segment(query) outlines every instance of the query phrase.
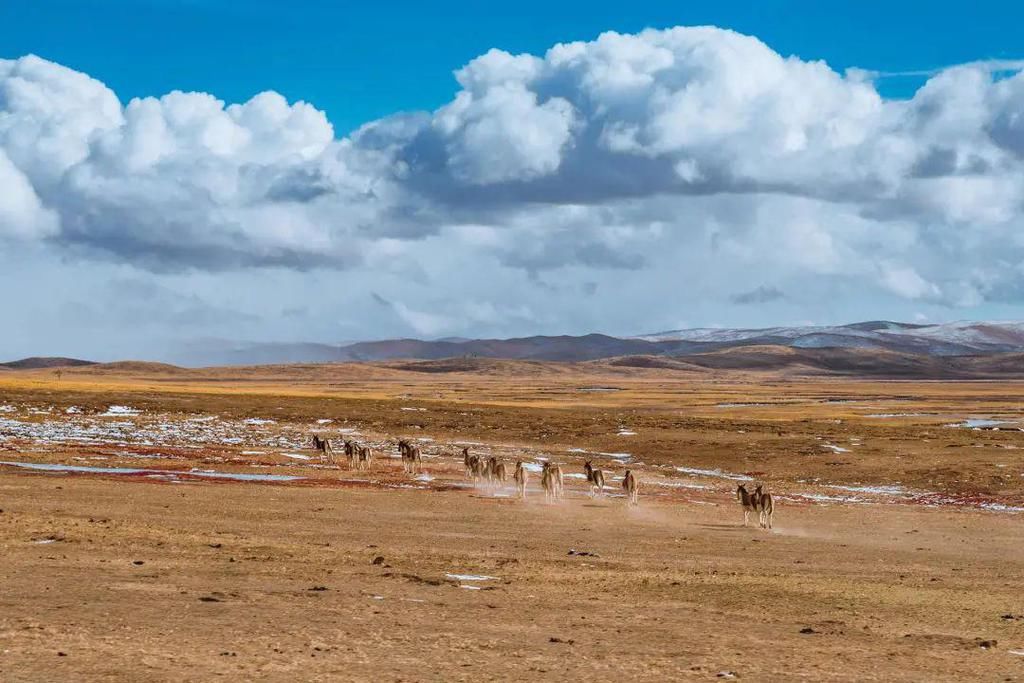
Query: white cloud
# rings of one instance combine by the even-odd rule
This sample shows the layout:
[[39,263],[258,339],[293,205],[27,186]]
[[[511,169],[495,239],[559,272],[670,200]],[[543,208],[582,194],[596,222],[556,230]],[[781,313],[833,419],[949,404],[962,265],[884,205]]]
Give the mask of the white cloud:
[[[456,71],[459,92],[435,112],[404,113],[367,124],[349,138],[337,139],[323,111],[267,91],[242,104],[225,104],[213,94],[175,92],[121,103],[108,87],[84,74],[35,57],[0,61],[0,239],[35,242],[51,259],[117,265],[158,278],[209,273],[243,288],[275,271],[307,299],[328,289],[324,302],[293,301],[285,292],[273,292],[275,307],[327,312],[341,300],[361,311],[357,330],[426,334],[523,333],[538,328],[653,329],[676,320],[751,315],[746,292],[785,292],[771,304],[797,318],[852,317],[859,308],[908,306],[908,316],[927,306],[995,306],[1024,300],[1024,77],[1017,62],[965,64],[938,71],[909,100],[886,100],[873,86],[877,75],[852,69],[840,74],[812,56],[784,57],[754,37],[709,27],[603,34],[592,41],[561,44],[536,57],[492,50]],[[370,281],[400,302],[386,310],[369,299]]]

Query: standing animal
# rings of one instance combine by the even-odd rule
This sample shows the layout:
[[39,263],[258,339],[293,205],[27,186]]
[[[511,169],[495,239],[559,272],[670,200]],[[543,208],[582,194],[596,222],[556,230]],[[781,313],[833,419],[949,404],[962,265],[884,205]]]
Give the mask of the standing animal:
[[755,502],[755,507],[759,513],[759,526],[763,529],[773,529],[773,524],[774,503],[772,495],[766,491],[762,491],[763,486],[758,484],[752,496]]
[[628,503],[630,506],[634,506],[638,505],[639,484],[634,474],[629,469],[625,473],[622,485],[623,488],[626,492],[628,499]]
[[585,461],[584,467],[588,482],[591,484],[592,495],[600,495],[603,491],[605,484],[605,477],[602,470],[593,467],[591,461]]
[[475,456],[471,456],[468,447],[463,447],[461,452],[462,452],[463,459],[465,470],[467,476],[472,476],[473,471],[472,464],[472,458]]
[[398,447],[402,461],[404,470],[409,473],[414,473],[418,471],[422,461],[420,449],[406,440],[403,439],[398,441]]
[[344,453],[346,457],[349,469],[352,469],[353,464],[357,464],[357,445],[354,441],[345,439],[344,442]]
[[745,527],[748,526],[750,512],[757,512],[757,504],[753,494],[749,493],[743,484],[739,484],[736,492],[737,498],[741,504],[743,511],[743,523]]
[[419,473],[422,463],[422,456],[420,448],[417,446],[410,446],[407,450],[404,464],[407,464],[408,473]]
[[528,471],[524,466],[522,460],[517,460],[514,476],[514,480],[516,484],[517,492],[519,499],[526,499],[526,488],[529,475]]
[[564,492],[563,473],[560,466],[549,462],[545,462],[543,468],[541,482],[545,495],[545,501],[550,502],[555,501],[562,498]]

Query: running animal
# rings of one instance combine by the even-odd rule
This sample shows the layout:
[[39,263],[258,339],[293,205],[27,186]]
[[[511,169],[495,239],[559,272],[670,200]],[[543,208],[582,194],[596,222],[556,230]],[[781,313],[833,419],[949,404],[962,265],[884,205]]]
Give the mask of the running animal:
[[313,434],[312,439],[314,449],[320,453],[322,461],[327,463],[334,464],[334,455],[333,448],[329,440],[330,439],[321,438],[318,434]]
[[743,525],[748,527],[749,517],[750,513],[758,511],[755,495],[748,492],[744,484],[739,484],[736,491],[737,498],[741,504],[743,511]]
[[638,504],[639,483],[634,474],[629,469],[625,473],[622,486],[628,497],[628,505],[633,506],[639,505]]
[[493,457],[490,459],[488,471],[489,481],[492,487],[496,489],[504,485],[507,478],[506,468],[504,463]]
[[773,529],[773,523],[774,504],[772,495],[766,491],[762,491],[762,485],[758,485],[752,495],[755,504],[755,508],[759,511],[759,526],[763,529]]
[[472,455],[470,458],[471,476],[474,482],[479,483],[485,480],[488,474],[488,465],[482,456]]
[[372,460],[372,453],[369,447],[362,445],[356,445],[357,463],[357,469],[368,469]]
[[516,464],[516,468],[514,474],[514,480],[516,484],[517,494],[520,499],[526,499],[526,489],[529,476],[528,470],[524,467],[523,463],[520,459]]
[[602,470],[593,467],[591,461],[585,461],[584,467],[588,482],[591,484],[591,490],[593,495],[602,495],[605,484],[605,477]]
[[551,502],[556,501],[562,498],[564,493],[563,473],[561,467],[550,462],[545,462],[543,468],[541,482],[545,495],[546,502]]

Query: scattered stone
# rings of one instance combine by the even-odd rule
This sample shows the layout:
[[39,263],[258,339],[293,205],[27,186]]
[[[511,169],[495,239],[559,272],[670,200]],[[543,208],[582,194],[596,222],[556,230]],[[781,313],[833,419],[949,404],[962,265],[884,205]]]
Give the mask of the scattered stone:
[[811,627],[803,627],[799,632],[799,633],[804,634],[813,634],[820,633],[817,631]]
[[318,592],[327,591],[328,589],[327,587],[323,586],[315,586],[308,589],[309,591]]
[[222,547],[222,543],[212,543],[207,545],[209,546],[209,547],[214,549],[218,549]]
[[597,553],[586,551],[578,551],[574,549],[569,549],[567,554],[571,556],[575,555],[576,556],[600,557]]
[[997,640],[993,639],[990,640],[986,639],[976,639],[977,646],[982,649],[989,649],[997,647]]
[[564,640],[560,638],[556,637],[550,637],[549,640],[550,643],[556,643],[573,645],[575,641],[572,639]]
[[385,559],[383,556],[378,555],[373,559],[371,564],[374,565],[380,565],[384,563]]
[[199,598],[198,597],[199,601],[206,602],[220,602],[222,601],[218,598],[211,596],[203,596]]
[[139,566],[144,565],[144,561],[138,560],[134,561],[133,560],[133,565]]

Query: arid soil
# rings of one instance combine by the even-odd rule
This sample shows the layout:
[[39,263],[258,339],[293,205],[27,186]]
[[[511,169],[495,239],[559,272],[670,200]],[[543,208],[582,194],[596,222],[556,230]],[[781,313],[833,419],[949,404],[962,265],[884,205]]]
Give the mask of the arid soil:
[[[737,375],[687,375],[635,369],[620,372],[557,364],[492,364],[486,372],[425,372],[393,365],[183,371],[140,364],[0,374],[0,681],[78,680],[726,680],[1018,680],[1024,677],[1024,471],[1021,386],[1014,383],[882,383]],[[534,473],[527,502],[513,499],[510,485],[493,491],[468,482],[456,451],[463,447],[537,468],[545,458],[560,462],[568,473],[566,501],[545,505]],[[378,456],[367,473],[320,461],[307,443],[312,432],[368,442]],[[744,529],[734,487],[764,481],[778,499],[774,530]],[[393,449],[398,436],[419,440],[425,457],[423,473],[405,475]],[[607,470],[610,487],[593,498],[580,476],[585,457]],[[629,510],[618,489],[626,467],[642,481],[640,507]]]

